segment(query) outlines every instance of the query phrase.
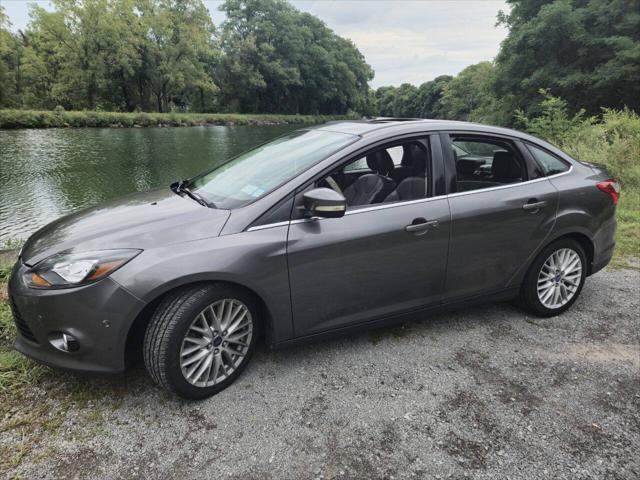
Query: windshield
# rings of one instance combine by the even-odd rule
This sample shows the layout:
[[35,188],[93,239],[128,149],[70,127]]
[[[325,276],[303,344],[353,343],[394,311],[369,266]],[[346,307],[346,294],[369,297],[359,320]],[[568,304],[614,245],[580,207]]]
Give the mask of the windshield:
[[213,203],[217,208],[228,209],[240,207],[258,199],[358,138],[354,135],[316,130],[302,130],[290,133],[238,156],[226,163],[205,174],[194,179],[190,186],[209,202]]

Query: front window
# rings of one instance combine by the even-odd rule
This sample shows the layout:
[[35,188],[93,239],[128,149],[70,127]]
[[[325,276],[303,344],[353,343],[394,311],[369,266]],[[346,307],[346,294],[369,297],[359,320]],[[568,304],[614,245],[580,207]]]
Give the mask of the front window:
[[256,200],[295,177],[304,171],[357,139],[355,135],[317,130],[300,130],[285,135],[245,153],[201,176],[195,178],[190,186],[199,194],[218,208],[229,209],[240,207]]
[[418,140],[408,140],[397,144],[376,149],[368,152],[339,167],[316,183],[318,187],[330,188],[344,196],[348,209],[377,204],[418,200],[426,197],[429,183],[428,174],[429,153],[426,147],[426,142]]

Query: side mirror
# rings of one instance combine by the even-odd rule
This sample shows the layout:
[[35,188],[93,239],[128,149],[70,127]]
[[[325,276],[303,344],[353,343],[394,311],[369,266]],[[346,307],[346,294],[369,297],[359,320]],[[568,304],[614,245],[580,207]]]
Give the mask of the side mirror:
[[315,188],[303,194],[303,203],[305,212],[308,217],[316,217],[335,218],[342,217],[346,210],[346,200],[344,196],[334,190],[327,188]]

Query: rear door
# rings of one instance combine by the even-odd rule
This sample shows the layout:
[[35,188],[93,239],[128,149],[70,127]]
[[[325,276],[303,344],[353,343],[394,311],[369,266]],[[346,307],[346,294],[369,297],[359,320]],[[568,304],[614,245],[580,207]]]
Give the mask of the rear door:
[[[295,219],[291,222],[288,238],[288,261],[295,336],[303,336],[357,324],[440,301],[444,284],[449,234],[449,208],[446,195],[434,196],[434,188],[443,188],[443,181],[437,182],[431,169],[424,173],[425,189],[419,194],[398,199],[391,195],[389,199],[366,205],[347,206],[345,217],[332,219]],[[365,165],[358,157],[345,160],[342,168],[318,180],[312,186],[325,186],[327,176],[343,190],[347,184],[343,179]],[[418,139],[426,156],[433,147],[428,138]],[[438,159],[441,163],[439,136],[433,138],[437,146]],[[419,173],[415,171],[407,183],[416,183]],[[374,149],[362,155],[375,154],[378,150]],[[437,171],[442,174],[441,164]],[[357,180],[350,178],[350,184]]]
[[553,227],[557,208],[558,194],[555,188],[531,160],[518,140],[504,137],[475,134],[449,133],[441,135],[447,171],[451,217],[451,236],[445,293],[446,299],[451,300],[501,290],[511,285],[511,281],[517,272],[528,264],[534,252],[546,239]]

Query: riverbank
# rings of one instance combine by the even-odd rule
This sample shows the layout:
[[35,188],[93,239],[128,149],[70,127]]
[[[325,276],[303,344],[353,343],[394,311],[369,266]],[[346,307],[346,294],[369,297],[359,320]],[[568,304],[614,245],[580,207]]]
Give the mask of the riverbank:
[[255,114],[215,113],[155,113],[137,112],[71,111],[58,110],[50,111],[22,110],[6,110],[0,110],[0,129],[90,127],[113,128],[168,127],[202,126],[207,125],[268,125],[291,124],[317,124],[329,121],[356,117],[352,116]]

